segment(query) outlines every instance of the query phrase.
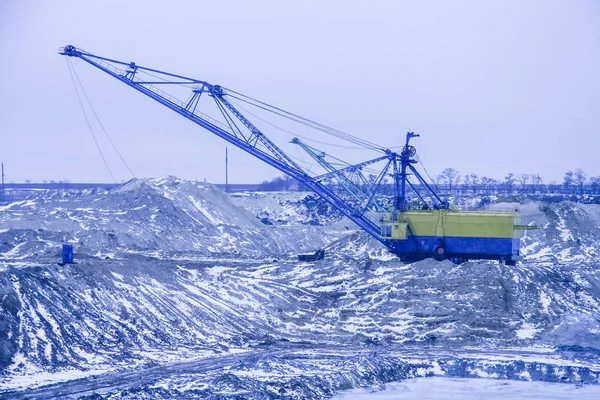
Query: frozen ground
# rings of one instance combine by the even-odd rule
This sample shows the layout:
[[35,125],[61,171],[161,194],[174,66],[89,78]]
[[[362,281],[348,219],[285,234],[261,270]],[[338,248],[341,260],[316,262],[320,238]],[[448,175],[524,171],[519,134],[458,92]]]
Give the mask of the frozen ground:
[[356,389],[341,393],[332,398],[332,400],[440,400],[451,399],[474,400],[526,400],[530,399],[565,400],[577,399],[582,400],[595,400],[600,398],[600,386],[582,385],[568,385],[555,383],[537,382],[526,382],[484,379],[435,378],[410,379],[399,383],[386,384],[384,390],[368,389]]
[[251,212],[233,203],[229,196],[213,185],[189,182],[172,177],[158,179],[130,181],[120,188],[109,191],[103,189],[39,191],[25,200],[0,206],[0,259],[37,259],[57,255],[57,244],[66,242],[75,244],[79,253],[103,258],[117,252],[191,252],[195,255],[243,258],[254,258],[318,248],[339,237],[334,231],[325,232],[321,227],[305,224],[296,224],[284,227],[265,225]]
[[[417,377],[492,378],[537,382],[559,382],[564,389],[580,383],[597,384],[600,378],[600,206],[569,203],[498,204],[493,207],[521,208],[524,223],[535,223],[543,229],[528,232],[522,240],[524,261],[513,267],[475,260],[461,265],[430,260],[405,265],[307,194],[247,194],[231,198],[210,185],[166,178],[130,182],[119,190],[41,191],[28,199],[0,207],[0,395],[4,398],[95,398],[120,399],[192,397],[223,399],[322,399],[352,388],[376,386]],[[62,241],[75,244],[77,265],[57,266]],[[324,246],[328,249],[325,261],[299,263],[294,254]]]

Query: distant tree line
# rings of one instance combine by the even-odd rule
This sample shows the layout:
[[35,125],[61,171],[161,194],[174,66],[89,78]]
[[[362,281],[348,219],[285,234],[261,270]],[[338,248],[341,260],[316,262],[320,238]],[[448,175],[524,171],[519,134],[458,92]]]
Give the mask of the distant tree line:
[[[433,188],[445,195],[459,195],[524,194],[600,195],[600,176],[590,177],[580,168],[565,173],[562,182],[553,181],[546,183],[539,174],[519,174],[509,173],[501,180],[472,173],[462,175],[459,171],[453,168],[446,168],[438,175],[431,177]],[[263,181],[259,186],[259,190],[266,191],[297,191],[308,190],[305,186],[294,179],[286,176],[282,176]],[[381,191],[386,194],[393,194],[393,187],[390,180],[385,178],[381,187]],[[358,185],[369,185],[373,183],[376,177],[372,175],[368,175],[367,182],[357,182]],[[324,181],[323,184],[335,190],[336,183],[332,181]]]
[[278,177],[269,180],[264,180],[259,186],[259,191],[279,191],[300,190],[298,182],[294,179],[286,175]]
[[449,195],[466,194],[484,194],[501,193],[510,194],[514,193],[523,194],[555,194],[578,195],[590,194],[595,195],[600,194],[600,176],[590,177],[580,168],[573,171],[566,171],[562,182],[554,182],[545,183],[539,174],[518,174],[510,173],[505,176],[503,180],[499,180],[484,176],[480,177],[474,173],[462,175],[455,168],[446,168],[438,175],[433,178],[434,184],[441,191]]

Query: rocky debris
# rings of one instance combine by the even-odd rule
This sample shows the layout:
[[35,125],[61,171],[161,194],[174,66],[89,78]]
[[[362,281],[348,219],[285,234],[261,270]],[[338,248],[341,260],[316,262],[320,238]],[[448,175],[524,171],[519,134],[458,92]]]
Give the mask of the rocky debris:
[[27,199],[0,207],[0,259],[20,259],[45,256],[54,257],[62,241],[75,244],[77,253],[91,255],[98,252],[133,251],[185,251],[208,255],[229,255],[252,258],[279,255],[293,251],[309,251],[324,245],[337,237],[317,227],[286,227],[266,226],[241,206],[234,205],[227,195],[213,185],[186,181],[171,177],[151,180],[133,180],[114,190],[41,191]]
[[[323,227],[314,227],[301,211],[282,213],[287,206],[305,210],[305,202],[276,203],[274,225],[265,225],[249,207],[233,204],[227,196],[212,186],[168,178],[159,180],[133,181],[114,191],[42,192],[29,199],[3,206],[0,212],[0,354],[1,386],[8,390],[47,374],[89,374],[112,370],[116,381],[120,370],[169,365],[194,358],[224,361],[204,371],[170,370],[143,381],[105,389],[103,396],[130,398],[167,398],[182,395],[222,398],[322,398],[338,390],[428,374],[451,376],[473,376],[556,381],[598,381],[600,346],[600,266],[599,262],[600,206],[566,202],[556,203],[498,204],[489,208],[520,207],[524,224],[537,224],[541,229],[526,232],[522,240],[524,260],[513,267],[486,261],[471,261],[458,265],[430,260],[405,265],[362,232],[343,229],[343,219]],[[63,240],[78,243],[79,264],[57,266],[59,245]],[[308,251],[325,246],[325,260],[299,263],[290,251]],[[538,356],[549,352],[553,356],[540,360]],[[510,356],[503,355],[506,349],[514,349]]]
[[231,194],[231,198],[234,203],[247,209],[265,224],[282,225],[304,225],[329,226],[343,219],[343,216],[328,203],[315,194],[310,192],[253,192],[251,193],[235,193]]

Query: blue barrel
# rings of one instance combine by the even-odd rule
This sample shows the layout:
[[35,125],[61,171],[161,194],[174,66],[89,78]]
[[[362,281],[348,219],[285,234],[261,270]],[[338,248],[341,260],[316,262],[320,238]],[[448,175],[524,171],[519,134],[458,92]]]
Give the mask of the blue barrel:
[[73,246],[69,244],[63,244],[62,247],[62,263],[65,264],[69,264],[73,263]]

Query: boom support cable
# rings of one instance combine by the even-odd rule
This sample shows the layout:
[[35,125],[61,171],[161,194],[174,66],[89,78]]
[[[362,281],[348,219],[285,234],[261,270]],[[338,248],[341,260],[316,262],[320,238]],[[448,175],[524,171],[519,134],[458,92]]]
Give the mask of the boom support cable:
[[381,146],[357,137],[327,126],[290,112],[281,109],[231,90],[227,89],[229,91],[243,97],[234,96],[227,92],[227,95],[241,101],[274,114],[320,131],[327,134],[337,137],[341,139],[375,151],[385,152],[385,149]]
[[[360,150],[358,149],[364,149],[364,146],[347,146],[324,142],[301,135],[281,127],[274,124],[262,118],[241,105],[237,102],[230,100],[229,101],[233,104],[238,108],[239,108],[255,118],[272,127],[288,134],[294,137],[298,137],[308,141],[318,143],[323,145],[341,148]],[[232,95],[228,97],[233,97]]]
[[[67,63],[77,96],[87,124],[99,152],[106,167],[115,183],[117,182],[97,141],[89,122],[88,117],[78,92],[78,90],[74,77],[75,77],[84,96],[98,123],[115,151],[133,178],[138,179],[135,174],[124,159],[105,128],[97,114],[77,74],[75,67],[71,64],[71,60],[67,58]],[[139,223],[139,228],[143,231],[148,231],[147,222],[135,212],[131,214]],[[147,187],[140,183],[140,189],[150,198],[151,194]]]
[[69,70],[72,82],[76,93],[79,104],[81,108],[87,125],[96,147],[106,168],[110,175],[115,184],[117,181],[104,155],[92,128],[80,95],[77,86],[74,76],[73,71],[73,67],[69,61],[69,59],[66,59]]
[[[81,82],[74,66],[71,63],[70,66],[82,92],[89,106],[104,134],[120,159],[126,168],[133,177],[136,178],[135,174],[129,166],[116,146],[108,133],[105,128],[97,114],[86,92],[84,87]],[[67,59],[69,62],[71,60]]]

